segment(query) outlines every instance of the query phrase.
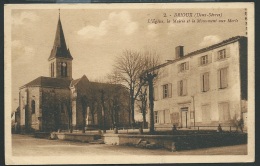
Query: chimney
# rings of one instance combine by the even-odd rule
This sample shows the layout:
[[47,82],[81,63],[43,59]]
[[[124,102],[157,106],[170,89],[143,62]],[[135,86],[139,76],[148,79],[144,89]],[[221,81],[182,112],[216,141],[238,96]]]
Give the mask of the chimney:
[[176,59],[180,58],[184,56],[184,46],[177,46],[175,49]]

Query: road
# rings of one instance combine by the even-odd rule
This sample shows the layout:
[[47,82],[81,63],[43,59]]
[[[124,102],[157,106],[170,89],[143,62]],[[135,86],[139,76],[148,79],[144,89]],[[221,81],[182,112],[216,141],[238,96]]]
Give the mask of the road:
[[12,147],[13,156],[65,156],[70,155],[68,156],[89,155],[247,155],[247,145],[240,145],[220,147],[209,148],[183,151],[173,152],[163,149],[149,150],[151,149],[144,149],[133,147],[113,145],[99,144],[92,144],[86,143],[65,141],[57,140],[53,140],[34,138],[33,136],[13,134],[12,137],[12,141],[13,149]]

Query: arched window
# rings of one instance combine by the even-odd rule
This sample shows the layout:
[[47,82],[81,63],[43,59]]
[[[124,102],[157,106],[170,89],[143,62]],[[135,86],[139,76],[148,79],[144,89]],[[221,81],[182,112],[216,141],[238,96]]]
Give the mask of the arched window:
[[33,99],[31,103],[32,114],[36,113],[35,112],[35,101]]
[[61,76],[63,77],[67,77],[67,63],[63,62],[61,64]]
[[54,62],[52,62],[51,65],[51,77],[54,77]]

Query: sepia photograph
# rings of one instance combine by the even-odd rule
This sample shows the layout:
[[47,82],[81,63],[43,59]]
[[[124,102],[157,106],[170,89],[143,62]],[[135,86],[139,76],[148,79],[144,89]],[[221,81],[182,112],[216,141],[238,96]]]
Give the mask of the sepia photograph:
[[5,5],[5,147],[6,163],[11,164],[58,164],[159,163],[254,162],[255,141],[254,104],[254,3],[211,3],[159,4],[73,4],[37,5]]

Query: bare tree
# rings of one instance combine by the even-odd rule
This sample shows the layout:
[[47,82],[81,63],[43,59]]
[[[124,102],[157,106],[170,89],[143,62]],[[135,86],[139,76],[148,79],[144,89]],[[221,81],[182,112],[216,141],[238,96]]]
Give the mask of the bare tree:
[[124,50],[121,56],[117,57],[114,67],[114,69],[113,73],[111,77],[115,79],[113,80],[119,81],[123,83],[128,87],[129,91],[130,108],[131,114],[131,120],[133,125],[135,122],[134,115],[135,101],[139,95],[140,92],[142,88],[145,84],[147,82],[143,81],[140,81],[140,77],[143,72],[159,64],[159,57],[156,51],[152,51],[148,50],[141,52],[142,51],[139,52],[131,50]]
[[117,57],[116,62],[114,66],[115,69],[118,73],[118,75],[121,81],[126,84],[129,89],[130,96],[129,94],[130,101],[131,119],[133,125],[135,123],[134,114],[135,100],[140,90],[140,88],[138,91],[138,82],[140,74],[143,70],[143,63],[142,58],[140,52],[135,51],[131,50],[124,50],[121,56]]
[[143,87],[145,88],[142,88],[140,92],[138,101],[140,102],[138,105],[139,108],[142,114],[143,120],[143,128],[145,128],[146,121],[147,105],[147,87]]
[[86,109],[88,105],[88,100],[85,94],[84,96],[81,96],[80,100],[81,98],[82,110],[82,115],[83,119],[82,124],[83,125],[82,128],[82,133],[85,133],[86,121]]
[[66,107],[67,108],[65,114],[66,112],[67,117],[68,125],[69,132],[72,133],[73,132],[72,121],[72,111],[71,102],[70,98],[65,98],[64,101],[64,103]]
[[[158,67],[157,67],[159,64],[159,57],[156,51],[149,51],[149,50],[144,52],[146,70],[140,75],[140,84],[143,85],[145,85],[147,87],[148,84],[149,92],[149,99],[150,117],[150,133],[154,133],[154,86],[153,88],[154,83],[158,77],[160,71]],[[142,103],[145,104],[143,107],[146,106],[147,98],[140,95]],[[146,115],[144,111],[143,113],[143,119],[146,120],[145,117]],[[145,124],[145,121],[144,122]]]

